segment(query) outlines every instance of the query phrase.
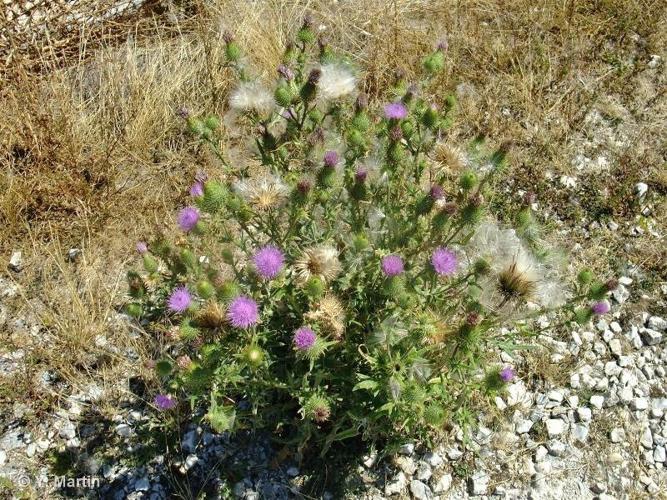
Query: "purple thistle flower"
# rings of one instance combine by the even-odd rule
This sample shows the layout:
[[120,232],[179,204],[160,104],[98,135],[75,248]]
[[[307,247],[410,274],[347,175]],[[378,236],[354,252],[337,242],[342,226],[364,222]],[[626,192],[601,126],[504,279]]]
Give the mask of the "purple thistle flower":
[[608,313],[610,310],[610,304],[606,301],[599,301],[591,306],[591,311],[596,315],[602,315]]
[[339,156],[337,152],[332,150],[328,150],[324,155],[324,165],[327,167],[331,168],[335,168],[339,160]]
[[400,275],[404,270],[404,265],[403,261],[401,257],[397,255],[388,255],[383,258],[381,262],[382,269],[385,275],[389,277]]
[[148,251],[148,247],[146,243],[147,242],[140,241],[136,243],[136,250],[138,253],[143,255],[144,254]]
[[454,274],[457,268],[458,260],[454,252],[444,247],[438,247],[432,252],[431,262],[436,273],[442,276],[448,276]]
[[387,119],[397,120],[402,119],[406,117],[408,113],[406,106],[401,102],[396,102],[385,105],[384,110],[385,115]]
[[188,232],[195,228],[199,220],[200,216],[199,211],[194,207],[189,206],[184,208],[179,212],[178,217],[178,225],[183,231]]
[[194,197],[199,197],[204,195],[204,189],[203,182],[199,181],[192,185],[189,191],[190,195]]
[[276,277],[282,269],[284,262],[284,255],[277,247],[269,245],[262,248],[255,253],[253,260],[258,273],[262,278],[269,279]]
[[444,190],[441,185],[434,184],[430,189],[429,193],[430,197],[434,200],[439,200],[443,198],[444,198]]
[[237,328],[248,328],[258,323],[259,317],[259,309],[257,303],[252,299],[246,296],[239,296],[231,302],[227,315],[227,318],[231,324],[233,326]]
[[502,381],[506,383],[510,382],[515,376],[515,371],[509,366],[502,369],[499,374]]
[[172,312],[181,313],[187,310],[190,306],[192,302],[192,298],[189,291],[184,285],[175,289],[171,294],[168,299],[168,307]]
[[448,42],[447,37],[444,37],[440,40],[439,40],[436,46],[436,50],[443,52],[447,51],[448,47]]
[[294,72],[287,66],[283,64],[282,64],[278,66],[277,70],[280,76],[282,76],[285,80],[290,81],[294,78]]
[[356,182],[361,183],[365,182],[367,178],[368,174],[368,170],[362,167],[359,167],[355,173],[355,178]]
[[301,327],[294,332],[293,341],[294,345],[297,349],[301,351],[305,351],[309,349],[313,346],[315,342],[317,337],[315,333],[311,328],[307,327]]
[[154,399],[154,403],[157,408],[162,411],[173,409],[177,403],[175,399],[171,396],[166,394],[157,394]]

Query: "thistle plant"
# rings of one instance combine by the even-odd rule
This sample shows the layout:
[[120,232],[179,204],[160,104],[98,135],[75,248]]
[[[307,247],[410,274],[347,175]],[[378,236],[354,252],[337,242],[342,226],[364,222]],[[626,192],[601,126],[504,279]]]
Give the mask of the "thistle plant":
[[499,349],[514,350],[537,335],[531,320],[556,309],[564,322],[583,322],[610,310],[605,298],[614,284],[597,282],[589,271],[582,271],[575,282],[567,286],[561,262],[540,237],[529,205],[517,217],[517,229],[500,226],[486,208],[507,165],[508,145],[490,149],[479,137],[463,150],[452,145],[448,135],[457,104],[453,95],[433,95],[435,77],[446,65],[446,43],[441,43],[423,60],[423,79],[409,86],[399,74],[384,103],[369,104],[352,65],[336,55],[325,41],[317,39],[307,19],[278,67],[273,89],[251,78],[241,62],[241,47],[226,35],[228,64],[238,71],[239,81],[228,101],[236,126],[254,136],[251,154],[258,166],[231,165],[219,138],[220,119],[184,114],[191,134],[213,149],[225,168],[220,178],[198,178],[190,190],[191,204],[177,212],[178,237],[172,243],[164,234],[137,246],[144,268],[128,272],[130,298],[126,310],[159,338],[163,351],[156,367],[162,387],[155,400],[156,411],[168,412],[178,405],[204,409],[206,419],[217,432],[266,428],[302,448],[308,445],[324,454],[332,443],[358,436],[392,445],[407,437],[428,439],[453,422],[465,426],[472,424],[476,401],[502,391],[518,375],[513,367],[497,363]]

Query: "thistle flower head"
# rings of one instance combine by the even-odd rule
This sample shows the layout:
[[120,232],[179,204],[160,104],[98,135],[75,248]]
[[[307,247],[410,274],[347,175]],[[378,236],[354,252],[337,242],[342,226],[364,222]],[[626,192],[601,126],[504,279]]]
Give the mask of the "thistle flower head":
[[396,126],[391,127],[389,131],[389,136],[391,140],[391,141],[396,142],[400,141],[403,137],[403,131],[400,126],[396,125]]
[[596,315],[601,315],[605,314],[609,312],[611,308],[609,302],[605,300],[594,303],[591,307],[591,311]]
[[338,258],[338,253],[335,248],[326,246],[307,248],[295,264],[298,279],[303,283],[307,282],[310,278],[316,276],[326,282],[334,280],[338,275],[342,268]]
[[357,97],[355,103],[355,111],[359,112],[364,110],[369,107],[368,106],[368,95],[362,92]]
[[303,409],[304,417],[309,418],[319,423],[325,422],[330,418],[331,412],[330,402],[324,397],[318,394],[311,395],[306,402]]
[[502,381],[506,383],[510,382],[515,376],[515,371],[509,366],[502,369],[499,374]]
[[325,152],[324,157],[324,163],[325,167],[331,168],[335,168],[339,161],[339,156],[337,152],[333,150],[330,150]]
[[280,272],[284,264],[284,255],[277,247],[269,245],[258,250],[253,257],[253,261],[259,275],[265,279],[271,279],[276,277]]
[[155,396],[154,403],[157,408],[162,411],[169,410],[175,408],[177,403],[175,399],[171,395],[163,394],[159,394]]
[[367,169],[363,167],[358,167],[355,173],[355,181],[359,183],[361,183],[365,182],[368,176],[368,171]]
[[179,212],[178,217],[178,224],[181,230],[188,232],[194,229],[198,222],[199,222],[200,214],[197,208],[189,206],[184,208]]
[[308,82],[312,85],[317,85],[320,80],[322,76],[322,70],[318,68],[316,68],[310,71],[308,78]]
[[277,69],[278,73],[282,77],[287,81],[291,81],[294,77],[294,73],[289,67],[284,64],[280,64]]
[[356,85],[356,79],[352,72],[346,66],[336,63],[325,64],[320,67],[321,75],[318,82],[319,96],[324,99],[329,100],[337,99],[354,92]]
[[190,195],[194,197],[199,197],[204,195],[204,189],[203,182],[199,181],[198,181],[192,185],[189,191]]
[[311,348],[315,343],[317,336],[314,331],[310,328],[305,326],[298,329],[294,332],[293,338],[293,342],[296,349],[301,351],[305,351]]
[[246,111],[255,111],[261,114],[265,114],[271,111],[274,106],[274,98],[271,92],[258,82],[242,82],[230,96],[230,104],[231,108],[241,112]]
[[192,298],[190,293],[184,285],[175,289],[171,294],[168,299],[167,305],[169,309],[173,312],[177,313],[181,313],[187,310],[190,306],[192,302]]
[[182,355],[177,358],[176,363],[178,367],[184,370],[188,369],[192,364],[192,362],[191,358],[187,355]]
[[443,276],[450,276],[456,272],[458,261],[456,254],[452,251],[443,247],[438,247],[433,252],[431,258],[431,262],[434,269],[437,274]]
[[537,290],[537,285],[539,278],[535,265],[527,256],[524,252],[519,252],[498,274],[497,281],[498,289],[504,300],[509,301],[516,299],[529,300],[532,298]]
[[139,254],[143,255],[144,254],[148,251],[148,247],[145,241],[140,241],[136,243],[136,250]]
[[381,267],[384,274],[389,277],[397,276],[404,272],[404,263],[401,257],[397,255],[389,255],[384,257],[381,262]]
[[180,106],[176,111],[177,116],[185,120],[189,118],[191,114],[191,112],[189,108],[185,106]]
[[227,318],[230,324],[236,328],[246,329],[257,324],[259,320],[259,309],[257,303],[252,299],[246,296],[239,296],[230,303],[227,314]]
[[433,184],[435,185],[432,185],[429,191],[429,195],[432,199],[436,201],[440,200],[444,198],[444,191],[443,187],[437,184]]
[[254,210],[265,211],[278,208],[282,206],[286,203],[290,193],[290,188],[284,183],[280,177],[273,175],[266,175],[264,176],[240,180],[233,184],[234,191],[250,205]]
[[384,113],[386,118],[392,120],[398,120],[403,119],[407,116],[408,112],[407,107],[401,102],[396,102],[385,105],[384,109]]
[[334,294],[329,294],[322,298],[313,310],[306,313],[306,319],[311,322],[318,325],[320,332],[324,334],[329,335],[336,339],[341,339],[345,329],[345,309],[338,298]]

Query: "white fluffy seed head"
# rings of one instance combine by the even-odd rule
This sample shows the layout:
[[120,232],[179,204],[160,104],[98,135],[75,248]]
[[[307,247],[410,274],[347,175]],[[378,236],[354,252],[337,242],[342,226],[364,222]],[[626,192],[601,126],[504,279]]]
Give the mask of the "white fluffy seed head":
[[230,96],[230,106],[237,111],[255,111],[263,114],[271,111],[275,105],[273,96],[260,82],[242,82]]
[[319,95],[322,99],[329,100],[337,99],[344,96],[353,93],[356,87],[356,79],[347,66],[336,63],[326,64],[321,66],[321,76],[318,83]]

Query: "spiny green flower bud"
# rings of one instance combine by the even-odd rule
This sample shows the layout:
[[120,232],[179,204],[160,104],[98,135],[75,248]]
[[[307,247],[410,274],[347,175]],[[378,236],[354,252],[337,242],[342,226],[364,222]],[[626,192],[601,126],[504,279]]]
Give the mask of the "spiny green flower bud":
[[309,119],[312,121],[319,124],[323,120],[324,116],[322,112],[318,109],[316,108],[311,110],[308,114]]
[[589,292],[589,298],[596,300],[601,300],[607,296],[608,290],[604,283],[597,281],[590,283]]
[[481,258],[475,261],[473,265],[473,269],[476,276],[482,276],[488,274],[490,270],[490,264],[485,259]]
[[221,252],[221,256],[224,262],[229,265],[233,265],[234,263],[234,253],[233,249],[229,246],[226,246],[222,248]]
[[238,212],[241,208],[243,203],[241,199],[236,195],[230,193],[230,195],[226,197],[225,201],[225,205],[228,210],[234,213]]
[[487,393],[491,394],[496,393],[504,388],[505,384],[498,369],[493,369],[487,373],[484,379],[484,387]]
[[440,72],[444,68],[445,60],[444,54],[440,51],[436,51],[424,59],[423,64],[424,67],[427,72],[433,74]]
[[531,225],[533,221],[532,213],[530,208],[524,208],[517,213],[516,224],[519,229],[524,229]]
[[314,420],[315,422],[322,423],[330,419],[331,411],[331,407],[329,401],[324,397],[315,393],[309,397],[303,408],[304,417]]
[[289,86],[282,84],[284,85],[279,85],[276,89],[274,93],[274,98],[277,104],[282,107],[289,107],[292,102],[293,96]]
[[404,157],[404,152],[399,142],[394,142],[389,145],[388,152],[387,151],[389,160],[395,163],[399,163]]
[[574,312],[574,320],[579,324],[586,324],[590,320],[593,315],[593,312],[591,308],[585,307],[587,308],[577,308]]
[[353,246],[356,251],[362,251],[369,247],[369,241],[365,234],[356,234],[353,238]]
[[204,211],[211,214],[214,214],[220,211],[225,205],[228,195],[228,190],[223,184],[217,181],[212,180],[206,182],[203,189],[204,193],[203,196],[198,197],[196,201],[197,205]]
[[233,34],[226,32],[222,35],[226,45],[225,48],[225,55],[228,61],[235,62],[239,60],[241,55],[241,51],[239,46],[234,40]]
[[128,271],[127,276],[129,291],[130,296],[136,299],[143,297],[146,291],[144,282],[139,274],[135,271]]
[[307,81],[301,88],[300,94],[303,101],[308,102],[312,101],[316,97],[317,89],[317,85],[321,77],[321,69],[313,69],[310,73]]
[[327,167],[325,166],[319,170],[318,175],[318,181],[321,186],[327,188],[331,188],[335,182],[336,172],[334,168]]
[[232,62],[236,62],[240,60],[241,55],[241,51],[240,47],[236,42],[232,41],[226,45],[225,50],[225,55],[228,61]]
[[197,265],[197,260],[195,254],[190,250],[186,248],[182,248],[179,254],[181,262],[188,268],[195,268]]
[[370,119],[368,115],[365,111],[360,111],[355,114],[352,120],[352,126],[357,129],[363,132],[367,131],[371,127],[371,123]]
[[429,129],[434,128],[437,124],[439,116],[437,111],[434,106],[429,106],[422,115],[421,120],[424,125]]
[[476,186],[478,181],[477,176],[473,171],[465,171],[461,176],[459,180],[459,185],[463,190],[468,191],[472,189]]
[[456,107],[457,101],[455,95],[451,94],[445,98],[445,111],[449,112],[450,111]]
[[143,312],[142,306],[138,303],[130,303],[126,305],[125,310],[126,314],[131,317],[135,318],[139,318],[142,316]]
[[414,126],[412,122],[408,120],[404,120],[401,124],[401,130],[404,137],[408,138],[412,137],[414,130]]
[[357,201],[361,201],[367,198],[368,191],[365,183],[357,181],[353,185],[350,191],[350,195],[353,199]]
[[149,273],[155,273],[158,269],[158,263],[156,259],[152,255],[145,253],[142,257],[144,269]]
[[470,202],[462,209],[461,214],[461,220],[464,224],[469,225],[473,225],[479,222],[482,216],[483,212],[482,207],[475,203]]
[[444,409],[441,404],[435,403],[431,403],[425,408],[424,415],[424,421],[429,425],[433,427],[439,428],[445,423],[446,413]]
[[324,284],[321,278],[315,276],[310,278],[305,285],[305,292],[307,296],[314,300],[318,299],[323,295],[324,291]]
[[579,273],[577,277],[579,283],[583,285],[586,285],[592,282],[593,278],[593,274],[590,270],[586,269],[582,269]]
[[297,39],[301,42],[305,44],[312,44],[315,40],[315,35],[311,28],[304,26],[299,31],[297,34]]
[[424,215],[430,212],[435,204],[435,200],[431,196],[427,194],[422,197],[418,202],[416,207],[416,211],[417,215]]
[[220,286],[218,292],[219,297],[224,300],[230,300],[234,298],[239,295],[240,291],[238,286],[235,282],[231,281],[227,281]]
[[364,136],[360,130],[353,128],[348,132],[347,136],[348,142],[352,147],[356,148],[360,148],[366,145],[366,140]]
[[457,335],[457,339],[461,348],[465,351],[469,349],[478,343],[480,339],[480,329],[475,325],[470,325],[467,321],[459,327]]
[[198,338],[200,333],[198,329],[192,325],[191,320],[187,319],[183,319],[179,327],[179,336],[181,340],[188,342],[192,341]]
[[283,60],[284,62],[288,62],[292,60],[296,57],[297,53],[294,43],[290,42],[288,42],[285,48],[285,50],[283,56]]
[[191,116],[186,120],[187,127],[190,132],[195,135],[202,135],[207,129],[204,124],[200,119]]
[[159,376],[164,377],[170,375],[173,369],[173,366],[170,361],[166,360],[161,360],[156,363],[155,368]]
[[400,276],[392,276],[386,278],[383,286],[383,290],[386,295],[390,297],[399,297],[404,294],[405,290],[404,282]]
[[206,416],[213,430],[218,433],[227,432],[233,430],[235,419],[235,413],[233,409],[227,409],[223,406],[220,406],[216,404],[212,404]]
[[265,357],[265,353],[259,346],[255,345],[250,345],[243,350],[242,354],[242,358],[250,367],[256,368],[260,366],[263,362]]
[[213,130],[217,130],[220,126],[220,122],[219,118],[213,115],[209,115],[205,120],[204,124],[208,129]]
[[197,291],[198,295],[204,299],[207,299],[211,297],[215,294],[215,289],[213,285],[209,281],[205,280],[200,280],[197,285]]

